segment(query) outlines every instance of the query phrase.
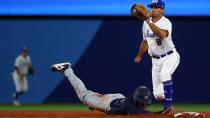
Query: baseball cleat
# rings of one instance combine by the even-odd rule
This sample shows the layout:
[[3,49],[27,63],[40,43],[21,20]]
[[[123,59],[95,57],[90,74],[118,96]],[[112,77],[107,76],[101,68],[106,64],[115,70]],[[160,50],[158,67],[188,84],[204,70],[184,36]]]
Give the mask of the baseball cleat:
[[20,106],[21,105],[19,101],[17,100],[13,100],[14,107],[15,106]]
[[64,63],[53,64],[51,67],[51,70],[54,71],[58,71],[62,73],[67,69],[70,68],[71,64],[68,62]]
[[173,107],[169,107],[171,108],[164,109],[162,112],[162,114],[167,115],[171,115],[175,112],[173,112]]

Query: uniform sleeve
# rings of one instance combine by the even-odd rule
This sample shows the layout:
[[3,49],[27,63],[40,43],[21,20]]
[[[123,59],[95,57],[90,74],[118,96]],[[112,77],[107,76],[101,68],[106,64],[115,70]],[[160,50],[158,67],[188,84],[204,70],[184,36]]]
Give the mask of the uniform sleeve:
[[145,27],[145,20],[143,23],[142,30],[143,40],[145,40],[146,42],[146,40]]

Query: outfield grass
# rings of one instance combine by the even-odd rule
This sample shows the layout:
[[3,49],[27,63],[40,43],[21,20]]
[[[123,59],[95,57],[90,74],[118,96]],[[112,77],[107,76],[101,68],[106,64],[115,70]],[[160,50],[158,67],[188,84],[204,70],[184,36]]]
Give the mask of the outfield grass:
[[[24,105],[20,106],[6,105],[0,105],[0,110],[6,110],[15,111],[19,110],[24,111],[89,111],[88,107],[86,105],[80,104],[42,104],[38,105]],[[180,111],[184,111],[201,112],[210,112],[210,104],[174,104],[174,109]],[[160,104],[154,104],[147,108],[151,111],[158,111],[162,109],[162,105]]]
[[89,110],[87,106],[82,104],[39,104],[35,105],[23,105],[19,106],[9,105],[0,105],[0,110],[16,110],[29,111],[33,110],[31,111],[87,111]]

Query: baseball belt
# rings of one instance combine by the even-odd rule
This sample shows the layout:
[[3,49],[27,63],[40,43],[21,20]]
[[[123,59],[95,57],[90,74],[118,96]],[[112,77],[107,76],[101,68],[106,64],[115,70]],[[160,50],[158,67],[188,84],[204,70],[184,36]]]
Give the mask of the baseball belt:
[[152,58],[159,59],[171,54],[175,51],[171,50],[161,55],[153,55]]

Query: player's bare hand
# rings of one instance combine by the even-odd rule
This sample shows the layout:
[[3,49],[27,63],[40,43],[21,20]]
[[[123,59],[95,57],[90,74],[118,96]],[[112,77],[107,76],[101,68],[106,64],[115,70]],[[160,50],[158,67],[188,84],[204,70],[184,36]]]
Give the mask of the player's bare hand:
[[139,64],[142,58],[143,57],[137,56],[136,56],[134,60],[135,63]]
[[24,78],[24,76],[23,75],[19,75],[20,80],[23,80]]

